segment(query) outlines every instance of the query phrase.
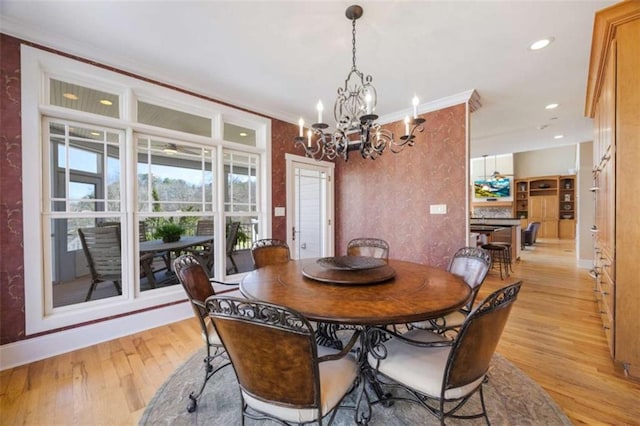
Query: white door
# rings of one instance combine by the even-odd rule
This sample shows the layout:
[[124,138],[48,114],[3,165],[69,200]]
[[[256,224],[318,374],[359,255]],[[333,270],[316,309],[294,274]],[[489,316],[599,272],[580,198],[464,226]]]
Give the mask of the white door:
[[292,259],[298,259],[322,257],[334,255],[334,213],[333,204],[334,194],[333,163],[322,161],[317,161],[303,157],[286,154],[287,168],[287,203],[288,207],[287,218],[287,242],[290,246]]

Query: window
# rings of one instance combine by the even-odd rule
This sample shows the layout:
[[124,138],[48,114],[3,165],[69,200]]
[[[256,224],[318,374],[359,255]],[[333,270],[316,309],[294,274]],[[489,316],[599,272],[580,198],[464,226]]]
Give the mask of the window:
[[51,78],[50,81],[50,104],[80,111],[116,118],[120,118],[119,105],[119,96],[116,94],[94,89],[77,84],[70,83]]
[[[100,299],[119,296],[123,293],[119,287],[122,277],[108,279],[112,285],[102,287],[97,291],[93,284],[100,281],[100,269],[96,272],[96,263],[104,259],[94,246],[81,239],[81,231],[92,229],[104,223],[118,223],[122,221],[120,174],[121,167],[120,146],[124,137],[124,132],[113,129],[98,128],[48,117],[45,121],[45,150],[48,154],[50,167],[45,178],[50,189],[45,196],[45,228],[49,226],[51,238],[44,247],[45,258],[51,259],[44,278],[52,285],[46,287],[52,302],[51,309],[81,303],[91,299]],[[113,247],[116,254],[111,261],[122,266],[121,247]],[[121,241],[122,229],[118,228],[118,237]]]
[[[258,116],[26,46],[22,46],[23,107],[23,221],[34,225],[24,229],[25,266],[25,309],[28,334],[118,315],[184,300],[184,292],[173,276],[171,263],[177,254],[189,252],[199,256],[218,280],[247,269],[233,268],[232,253],[247,249],[258,234],[259,224],[270,224],[267,178],[269,121]],[[163,225],[172,223],[181,228],[181,242],[171,249],[157,249]],[[223,139],[223,116],[238,124],[253,140],[248,144]],[[240,222],[237,233],[226,231],[236,227],[231,222]]]

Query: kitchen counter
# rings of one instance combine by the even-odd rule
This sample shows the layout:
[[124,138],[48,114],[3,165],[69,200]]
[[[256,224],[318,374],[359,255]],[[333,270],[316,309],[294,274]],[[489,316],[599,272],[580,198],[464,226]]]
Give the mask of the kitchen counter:
[[515,260],[520,258],[521,244],[521,223],[519,218],[470,218],[470,231],[473,232],[488,235],[488,242],[507,242],[511,243],[511,257]]
[[519,218],[481,218],[475,217],[470,219],[470,225],[485,225],[506,226],[511,226],[520,225],[521,223]]

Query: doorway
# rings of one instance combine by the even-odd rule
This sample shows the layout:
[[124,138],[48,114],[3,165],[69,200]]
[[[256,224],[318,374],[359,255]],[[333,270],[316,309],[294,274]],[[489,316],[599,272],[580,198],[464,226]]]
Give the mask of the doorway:
[[287,202],[289,209],[287,217],[287,242],[291,250],[291,259],[299,259],[323,257],[333,255],[334,249],[334,164],[329,162],[312,160],[304,157],[286,154]]

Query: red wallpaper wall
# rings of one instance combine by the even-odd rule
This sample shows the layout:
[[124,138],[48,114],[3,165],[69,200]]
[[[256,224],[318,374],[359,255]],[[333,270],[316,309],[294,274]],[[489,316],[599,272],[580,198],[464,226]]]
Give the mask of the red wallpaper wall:
[[[468,212],[464,201],[467,189],[465,120],[466,108],[464,104],[421,115],[426,119],[423,133],[418,133],[415,146],[406,148],[399,154],[385,153],[375,161],[362,159],[358,152],[352,152],[348,163],[336,162],[336,255],[345,254],[348,240],[359,237],[375,237],[384,239],[390,243],[390,257],[446,268],[451,255],[466,242],[465,219]],[[430,204],[447,204],[447,215],[429,215]],[[394,134],[402,135],[404,130],[402,121],[389,125]]]
[[20,41],[0,34],[0,78],[1,82],[0,105],[0,325],[0,345],[25,338],[24,301],[24,281],[22,205],[22,192],[21,177],[22,173],[20,99]]

